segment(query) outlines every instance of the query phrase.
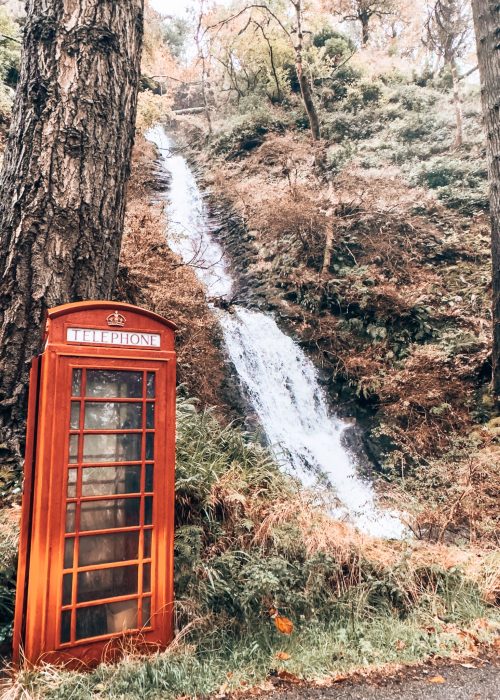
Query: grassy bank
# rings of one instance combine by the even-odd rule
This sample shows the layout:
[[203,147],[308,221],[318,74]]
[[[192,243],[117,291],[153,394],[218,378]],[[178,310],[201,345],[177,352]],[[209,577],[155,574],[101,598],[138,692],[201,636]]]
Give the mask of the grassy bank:
[[306,679],[310,681],[333,679],[362,666],[366,668],[384,663],[413,663],[435,655],[445,658],[458,655],[473,656],[477,648],[477,642],[492,642],[493,626],[484,622],[464,628],[452,627],[421,629],[416,623],[388,617],[362,622],[352,617],[346,626],[339,621],[303,624],[290,639],[285,640],[269,627],[259,627],[237,638],[222,631],[207,630],[197,644],[179,645],[171,651],[145,658],[129,653],[118,665],[103,665],[91,673],[66,672],[50,667],[20,674],[8,691],[5,700],[44,698],[52,700],[87,700],[91,697],[115,700],[191,697],[213,694],[223,695],[235,690],[242,691],[257,686],[264,691],[273,687],[268,681],[272,677],[291,682]]
[[[184,398],[179,399],[176,523],[176,611],[177,640],[170,651],[145,658],[126,648],[125,659],[116,666],[104,665],[89,673],[75,673],[49,667],[21,672],[6,688],[9,698],[153,698],[198,695],[263,683],[271,674],[286,672],[300,678],[315,679],[362,666],[392,662],[411,662],[435,655],[475,653],[482,642],[491,641],[497,628],[493,604],[498,598],[500,567],[497,555],[491,551],[417,542],[386,542],[359,535],[346,524],[332,520],[325,509],[325,499],[303,491],[295,481],[282,473],[258,440],[231,425],[222,427],[210,411],[197,409],[194,401]],[[275,606],[295,624],[292,635],[282,635],[268,615],[268,607]]]

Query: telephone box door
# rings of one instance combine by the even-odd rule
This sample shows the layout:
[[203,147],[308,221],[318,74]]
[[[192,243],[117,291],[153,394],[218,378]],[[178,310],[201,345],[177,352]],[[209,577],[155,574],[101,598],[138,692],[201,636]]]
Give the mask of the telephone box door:
[[67,414],[63,453],[65,463],[63,493],[64,540],[59,548],[60,577],[57,595],[60,613],[59,644],[72,644],[133,629],[147,630],[153,627],[152,615],[160,614],[151,598],[155,566],[165,571],[165,562],[157,561],[166,548],[158,548],[158,541],[165,543],[166,534],[157,523],[167,522],[160,512],[155,519],[152,511],[166,509],[168,488],[164,471],[155,469],[155,456],[161,466],[165,461],[166,416],[156,410],[156,394],[165,394],[165,377],[154,363],[136,363],[132,366],[104,364],[98,369],[89,366],[89,361],[76,363],[67,360],[64,375],[67,400]]

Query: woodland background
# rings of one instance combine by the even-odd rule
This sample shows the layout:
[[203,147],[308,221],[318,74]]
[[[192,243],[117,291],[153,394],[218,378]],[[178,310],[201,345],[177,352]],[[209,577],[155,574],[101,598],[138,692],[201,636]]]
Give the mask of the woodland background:
[[[200,1],[185,18],[163,17],[147,6],[136,134],[116,297],[151,308],[177,322],[180,374],[177,485],[176,588],[180,637],[173,650],[148,662],[131,652],[122,664],[84,675],[47,670],[18,676],[9,693],[31,692],[34,697],[152,697],[207,692],[263,682],[270,671],[310,678],[328,676],[362,664],[415,660],[434,654],[474,653],[496,633],[500,577],[498,554],[498,482],[500,422],[491,386],[491,272],[488,176],[472,17],[467,1],[347,0],[214,4]],[[242,414],[243,406],[225,359],[220,332],[192,267],[183,265],[169,249],[164,234],[168,222],[154,191],[169,186],[158,179],[155,150],[143,136],[158,120],[168,125],[199,176],[239,283],[235,300],[271,310],[314,359],[334,407],[358,425],[353,444],[385,503],[404,512],[415,537],[410,543],[374,541],[327,517],[319,495],[306,493],[281,472]],[[1,469],[2,533],[0,605],[7,621],[1,633],[8,644],[14,585],[16,527],[22,475],[6,465]],[[23,15],[20,2],[3,2],[0,8],[0,120],[4,142],[18,73]],[[264,611],[273,602],[294,621],[301,633],[284,640],[272,627]]]

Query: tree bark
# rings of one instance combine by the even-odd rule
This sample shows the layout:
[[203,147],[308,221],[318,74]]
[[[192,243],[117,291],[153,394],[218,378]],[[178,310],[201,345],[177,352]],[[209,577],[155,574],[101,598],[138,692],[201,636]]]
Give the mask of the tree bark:
[[362,12],[359,16],[362,28],[362,47],[366,47],[368,43],[370,35],[369,32],[369,23],[370,17],[367,12]]
[[204,0],[201,1],[198,19],[198,24],[195,36],[195,41],[198,55],[198,59],[201,63],[201,79],[200,83],[205,116],[209,134],[212,135],[213,129],[210,112],[208,97],[209,84],[208,83],[210,66],[207,70],[207,62],[204,49],[202,42],[203,33],[202,32],[202,24],[204,16]]
[[301,0],[293,2],[296,14],[296,29],[297,41],[294,47],[295,51],[295,61],[297,76],[299,83],[303,101],[309,121],[312,136],[314,140],[319,140],[321,135],[318,115],[312,94],[308,78],[304,73],[302,56],[303,46],[302,11]]
[[456,62],[453,58],[449,63],[452,80],[453,90],[453,101],[455,114],[456,132],[453,148],[460,148],[463,144],[463,119],[462,98]]
[[134,134],[143,27],[143,0],[28,0],[21,71],[0,185],[0,461],[20,467],[23,438],[29,362],[40,350],[46,309],[65,302],[112,297],[122,237],[126,189]]
[[500,3],[496,0],[472,0],[473,15],[476,35],[477,50],[481,81],[482,104],[486,131],[490,190],[492,266],[492,278],[493,298],[492,302],[493,324],[493,393],[498,405],[500,404]]
[[333,244],[334,240],[334,234],[333,227],[329,226],[326,231],[325,236],[325,243],[323,255],[323,259],[321,273],[321,278],[324,279],[327,277],[329,270],[331,262]]

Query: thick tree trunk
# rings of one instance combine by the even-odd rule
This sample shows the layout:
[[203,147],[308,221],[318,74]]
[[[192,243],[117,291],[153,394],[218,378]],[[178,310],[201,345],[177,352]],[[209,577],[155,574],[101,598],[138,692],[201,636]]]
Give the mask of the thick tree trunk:
[[295,46],[295,62],[298,81],[300,86],[301,94],[308,118],[313,139],[320,140],[320,128],[318,115],[307,76],[304,74],[302,57],[303,45],[302,16],[302,11],[301,0],[296,1],[298,2],[293,2],[296,14],[296,28],[297,42]]
[[481,79],[483,110],[486,130],[490,188],[490,201],[492,232],[492,244],[493,318],[493,393],[498,403],[500,403],[500,43],[499,39],[500,23],[500,3],[496,0],[472,0],[473,15],[476,34],[478,60]]
[[28,0],[21,73],[0,185],[0,462],[20,466],[26,393],[30,360],[39,352],[46,309],[63,302],[111,297],[117,269],[123,226],[126,190],[134,132],[143,25],[143,0]]
[[451,60],[449,64],[451,73],[453,88],[453,100],[455,115],[456,129],[456,133],[453,145],[454,148],[460,148],[463,144],[463,119],[462,98],[457,68],[455,60]]

